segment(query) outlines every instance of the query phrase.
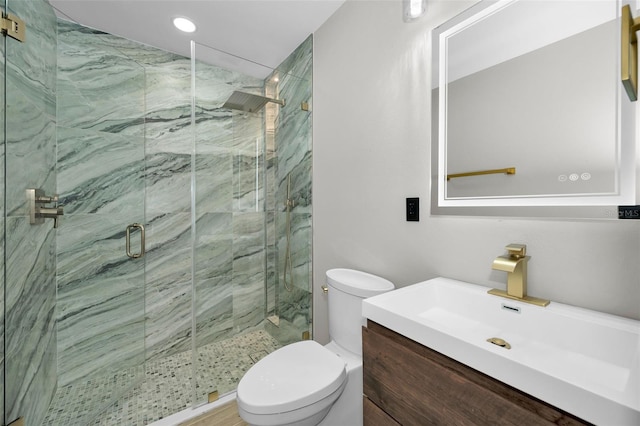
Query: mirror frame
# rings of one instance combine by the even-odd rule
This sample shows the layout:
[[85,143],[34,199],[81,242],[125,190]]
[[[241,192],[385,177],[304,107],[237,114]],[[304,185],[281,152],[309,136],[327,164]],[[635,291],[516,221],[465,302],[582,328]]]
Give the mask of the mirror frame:
[[[618,219],[618,205],[633,205],[640,199],[637,169],[640,161],[637,157],[637,115],[636,104],[629,101],[621,81],[617,80],[617,102],[618,112],[619,146],[616,194],[568,196],[561,195],[543,196],[493,197],[448,199],[444,198],[446,181],[445,170],[444,133],[440,127],[444,119],[440,114],[442,95],[438,88],[440,84],[441,48],[443,36],[453,28],[495,9],[502,8],[517,0],[482,0],[465,11],[432,30],[432,40],[431,145],[431,214],[439,215],[489,216],[560,218],[577,218]],[[619,22],[622,5],[630,2],[617,0],[617,18]],[[617,59],[618,76],[620,73],[620,49],[618,49]],[[617,25],[619,38],[621,25]]]

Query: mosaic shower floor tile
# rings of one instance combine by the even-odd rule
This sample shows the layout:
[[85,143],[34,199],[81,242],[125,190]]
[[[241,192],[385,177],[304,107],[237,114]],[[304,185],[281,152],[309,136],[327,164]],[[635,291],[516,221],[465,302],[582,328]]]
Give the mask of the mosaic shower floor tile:
[[[143,426],[190,407],[194,397],[192,369],[193,357],[190,350],[158,361],[147,362],[145,366],[90,380],[58,388],[43,424],[47,426],[110,426],[114,425]],[[209,392],[216,391],[221,395],[234,390],[242,375],[257,361],[280,347],[279,343],[264,330],[258,330],[199,348],[195,357],[198,367],[195,376],[197,401],[206,403]]]

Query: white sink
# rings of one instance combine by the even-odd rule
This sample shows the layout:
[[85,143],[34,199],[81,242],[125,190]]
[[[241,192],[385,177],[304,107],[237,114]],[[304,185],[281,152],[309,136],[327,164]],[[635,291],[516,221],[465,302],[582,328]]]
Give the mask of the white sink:
[[[444,278],[436,278],[363,300],[363,316],[473,368],[590,422],[601,425],[640,425],[640,321],[610,315],[553,302],[545,308],[487,294],[487,287]],[[488,342],[490,338],[501,338],[510,345],[510,349]]]

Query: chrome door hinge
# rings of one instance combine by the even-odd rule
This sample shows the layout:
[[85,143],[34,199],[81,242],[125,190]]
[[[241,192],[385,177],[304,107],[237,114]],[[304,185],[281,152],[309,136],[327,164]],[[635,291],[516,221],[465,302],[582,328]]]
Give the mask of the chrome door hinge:
[[2,16],[0,25],[0,29],[5,36],[7,35],[21,42],[25,42],[26,31],[26,27],[25,23],[21,19],[14,15],[10,13],[2,12]]

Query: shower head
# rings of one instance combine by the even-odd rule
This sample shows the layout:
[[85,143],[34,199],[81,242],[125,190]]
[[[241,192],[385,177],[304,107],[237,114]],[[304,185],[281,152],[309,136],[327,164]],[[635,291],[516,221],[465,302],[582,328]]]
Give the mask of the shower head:
[[267,103],[272,102],[284,106],[285,102],[282,100],[274,99],[258,95],[246,93],[235,90],[223,106],[223,108],[235,109],[247,112],[257,112]]

